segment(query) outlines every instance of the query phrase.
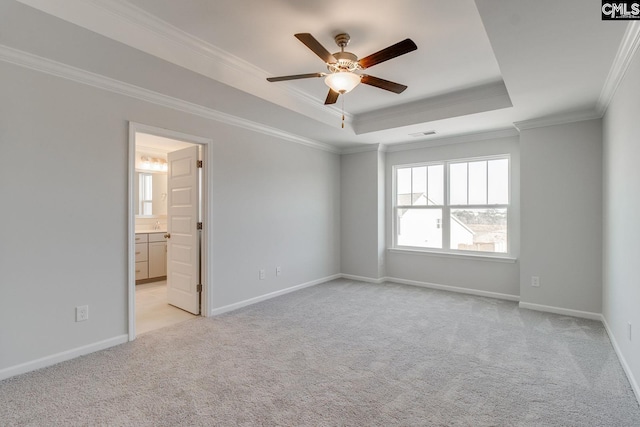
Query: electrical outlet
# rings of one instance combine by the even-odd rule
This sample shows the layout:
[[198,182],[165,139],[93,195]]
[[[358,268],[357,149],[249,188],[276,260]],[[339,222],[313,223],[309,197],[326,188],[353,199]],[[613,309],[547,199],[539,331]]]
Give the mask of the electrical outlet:
[[632,326],[631,322],[628,322],[628,338],[630,342],[632,339]]
[[260,280],[264,280],[266,276],[266,273],[264,269],[260,269],[262,270],[259,270],[259,278]]
[[280,276],[282,274],[282,270],[281,267],[276,267],[276,276]]
[[531,279],[531,286],[534,287],[540,287],[540,280],[539,276],[532,276]]
[[88,309],[88,305],[83,305],[85,306],[80,306],[76,307],[76,322],[79,322],[88,320],[89,316]]

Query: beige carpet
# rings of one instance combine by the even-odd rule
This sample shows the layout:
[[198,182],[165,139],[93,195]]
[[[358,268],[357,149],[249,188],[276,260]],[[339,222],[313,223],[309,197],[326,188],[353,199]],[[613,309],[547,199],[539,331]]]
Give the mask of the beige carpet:
[[640,409],[604,330],[599,322],[519,309],[516,303],[393,284],[377,285],[340,280],[309,288],[214,318],[199,318],[145,334],[134,342],[0,382],[0,426],[109,425],[164,426],[187,425],[234,426],[640,426]]

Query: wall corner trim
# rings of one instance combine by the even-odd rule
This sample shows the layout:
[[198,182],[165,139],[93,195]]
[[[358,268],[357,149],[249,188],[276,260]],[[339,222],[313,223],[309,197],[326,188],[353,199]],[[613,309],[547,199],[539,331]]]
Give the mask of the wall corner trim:
[[639,404],[640,404],[640,387],[631,370],[623,354],[611,329],[608,324],[606,319],[604,315],[601,315],[601,320],[603,324],[614,349],[618,358],[629,381],[632,389],[634,393]]
[[599,313],[583,311],[571,309],[552,306],[543,305],[532,303],[523,302],[521,301],[518,306],[522,309],[526,309],[551,313],[568,316],[575,317],[584,318],[594,320],[601,320],[603,316]]
[[0,380],[57,364],[74,358],[105,349],[128,342],[129,338],[127,334],[123,334],[118,336],[83,346],[44,357],[17,365],[6,368],[0,370]]

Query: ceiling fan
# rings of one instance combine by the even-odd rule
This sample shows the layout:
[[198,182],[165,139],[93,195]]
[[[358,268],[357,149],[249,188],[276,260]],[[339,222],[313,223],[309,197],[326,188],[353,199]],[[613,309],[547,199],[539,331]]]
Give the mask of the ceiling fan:
[[299,33],[294,36],[325,62],[329,73],[312,73],[266,78],[270,82],[275,82],[308,78],[325,77],[325,82],[330,89],[324,104],[334,104],[340,95],[350,91],[360,83],[376,87],[399,94],[405,90],[407,86],[365,74],[357,74],[354,72],[366,69],[383,62],[408,53],[417,49],[416,44],[409,38],[388,47],[361,59],[352,53],[343,49],[349,44],[350,38],[349,34],[343,33],[337,35],[333,38],[341,50],[331,55],[310,33]]

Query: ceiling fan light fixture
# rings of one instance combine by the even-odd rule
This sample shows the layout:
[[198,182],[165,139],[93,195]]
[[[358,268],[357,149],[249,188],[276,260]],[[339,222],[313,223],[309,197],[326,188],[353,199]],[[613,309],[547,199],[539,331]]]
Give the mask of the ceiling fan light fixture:
[[341,94],[347,93],[352,90],[360,83],[361,79],[360,75],[347,71],[341,71],[330,74],[325,78],[325,82],[327,86],[331,88],[332,90]]

